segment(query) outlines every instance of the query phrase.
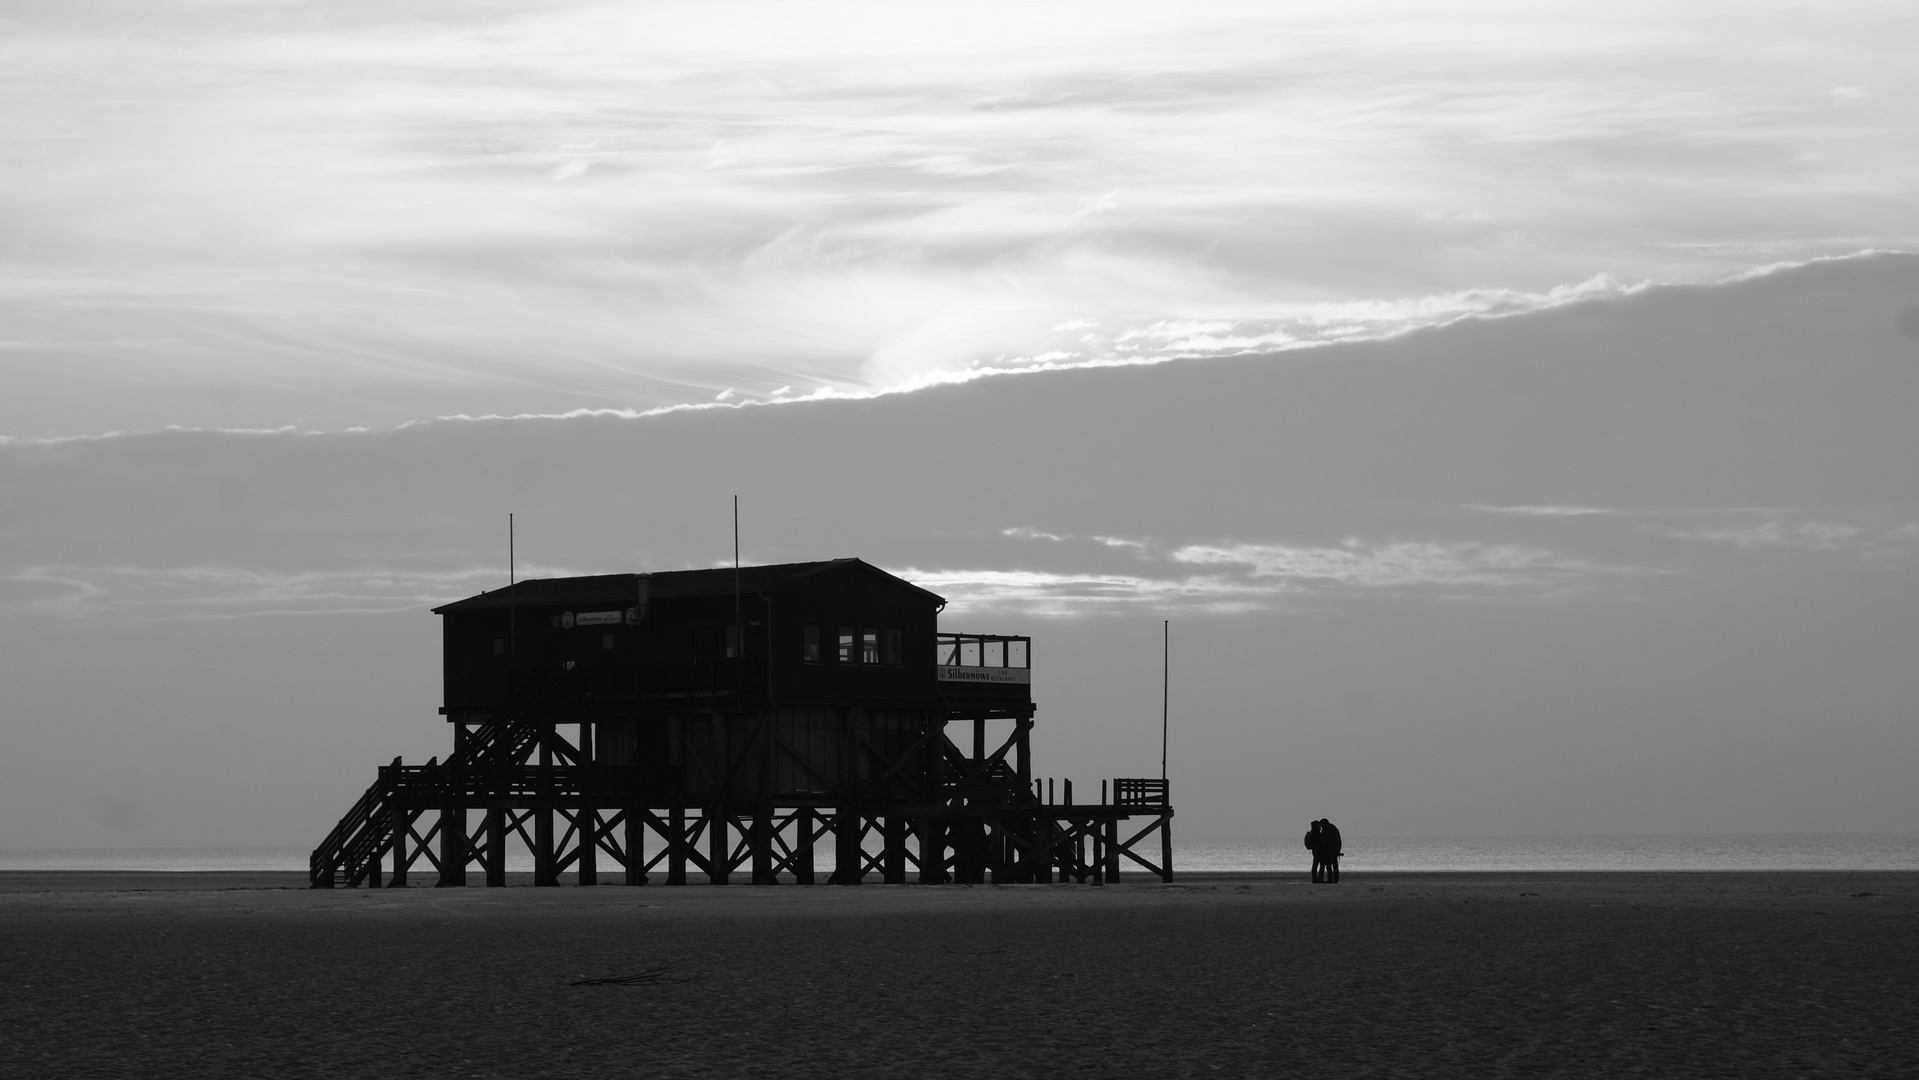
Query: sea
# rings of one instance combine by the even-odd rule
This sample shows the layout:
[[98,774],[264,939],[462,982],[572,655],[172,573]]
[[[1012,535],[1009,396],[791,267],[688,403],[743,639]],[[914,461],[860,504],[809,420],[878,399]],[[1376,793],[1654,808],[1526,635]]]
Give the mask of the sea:
[[[1756,871],[1779,870],[1919,870],[1919,833],[1835,833],[1831,834],[1727,834],[1416,837],[1344,836],[1343,872],[1370,871]],[[310,851],[303,847],[0,849],[0,871],[306,871]],[[1298,837],[1228,838],[1177,840],[1174,852],[1174,870],[1192,872],[1304,871],[1311,862]],[[508,852],[508,871],[529,872],[534,868],[528,852]],[[830,849],[820,849],[821,865],[831,865]]]

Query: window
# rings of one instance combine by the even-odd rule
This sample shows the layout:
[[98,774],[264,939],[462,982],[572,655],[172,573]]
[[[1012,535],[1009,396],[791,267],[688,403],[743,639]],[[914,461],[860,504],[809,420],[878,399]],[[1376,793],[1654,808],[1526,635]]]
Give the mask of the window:
[[493,655],[499,656],[505,654],[505,639],[501,638],[494,638],[492,644],[492,649]]
[[802,626],[802,661],[810,663],[819,663],[822,659],[820,625],[815,624]]
[[613,651],[615,648],[615,634],[607,633],[602,635],[602,647],[604,651]]
[[855,648],[855,632],[853,627],[847,626],[838,627],[837,660],[842,663],[856,663]]
[[1005,643],[1001,641],[985,641],[983,647],[982,666],[991,667],[1005,667]]
[[877,665],[880,661],[880,636],[877,628],[865,628],[861,635],[861,655],[860,662],[864,664]]
[[741,640],[739,624],[727,624],[726,631],[725,656],[730,659],[739,657]]
[[903,663],[903,654],[902,631],[890,628],[886,630],[885,653],[885,662],[889,665],[899,665]]

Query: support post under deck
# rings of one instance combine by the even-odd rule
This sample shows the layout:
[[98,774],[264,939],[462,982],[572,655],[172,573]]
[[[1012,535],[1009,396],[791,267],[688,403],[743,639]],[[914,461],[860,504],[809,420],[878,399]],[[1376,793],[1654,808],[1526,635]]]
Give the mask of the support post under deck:
[[639,886],[649,883],[644,871],[646,863],[644,851],[645,822],[643,809],[635,805],[630,805],[625,808],[624,820],[625,884],[629,886]]
[[388,887],[408,888],[408,846],[412,824],[417,812],[396,804],[389,804],[393,823],[391,846],[393,864]]
[[669,840],[667,885],[682,886],[686,884],[687,854],[686,809],[684,805],[675,804],[669,811]]
[[575,823],[578,882],[579,886],[594,886],[598,884],[597,861],[599,830],[599,820],[597,811],[591,808],[583,808],[576,811]]
[[439,829],[440,853],[440,872],[436,887],[461,887],[466,885],[467,844],[466,813],[464,807],[444,807],[440,810]]
[[498,805],[489,805],[485,812],[485,878],[487,887],[501,887],[505,885],[505,839],[506,833],[505,820],[507,809]]

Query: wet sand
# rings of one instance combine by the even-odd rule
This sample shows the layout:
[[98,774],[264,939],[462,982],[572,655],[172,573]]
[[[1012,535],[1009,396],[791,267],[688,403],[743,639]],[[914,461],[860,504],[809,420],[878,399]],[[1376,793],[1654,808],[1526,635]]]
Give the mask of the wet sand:
[[[1312,886],[1300,875],[1213,875],[1172,885],[959,887],[304,890],[301,874],[8,873],[0,874],[0,1077],[436,1075],[489,1077],[1200,1076],[1887,1076],[1919,1076],[1911,1003],[1919,998],[1919,873],[1349,874],[1340,886]],[[575,986],[577,980],[628,975],[664,964],[672,971],[652,984]]]

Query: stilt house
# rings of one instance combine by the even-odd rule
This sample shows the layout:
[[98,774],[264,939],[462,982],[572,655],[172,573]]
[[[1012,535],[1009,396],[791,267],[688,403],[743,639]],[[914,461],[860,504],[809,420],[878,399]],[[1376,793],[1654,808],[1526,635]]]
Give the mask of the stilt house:
[[[509,849],[529,852],[534,884],[556,884],[568,870],[579,884],[599,883],[602,865],[627,884],[685,884],[690,871],[713,883],[839,882],[1116,880],[1123,859],[1170,880],[1170,805],[1164,780],[1118,779],[1093,804],[1033,775],[1029,740],[1035,717],[1029,637],[940,632],[941,597],[857,559],[767,566],[530,580],[443,606],[445,716],[453,728],[453,753],[422,765],[391,764],[312,857],[312,885],[410,885],[424,862],[438,885],[460,885],[476,864],[488,885],[505,884]],[[822,846],[832,853],[826,875],[816,866]]]

